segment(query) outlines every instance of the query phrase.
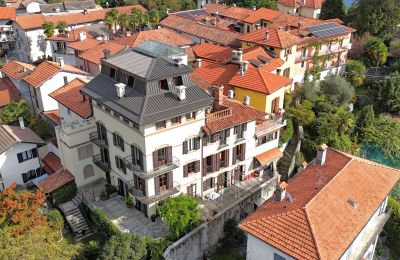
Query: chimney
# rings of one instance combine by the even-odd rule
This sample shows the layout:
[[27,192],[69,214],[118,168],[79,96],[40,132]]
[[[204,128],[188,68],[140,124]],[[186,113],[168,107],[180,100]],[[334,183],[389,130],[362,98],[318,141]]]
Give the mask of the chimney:
[[83,13],[86,15],[90,14],[89,13],[87,9],[85,9]]
[[181,100],[181,101],[186,99],[186,86],[182,85],[180,86],[176,86],[176,93],[179,100]]
[[286,196],[286,189],[288,185],[286,182],[283,181],[279,183],[276,188],[276,199],[277,201],[281,201],[285,200]]
[[59,57],[59,65],[62,67],[64,67],[65,63],[64,62],[64,58],[63,57]]
[[243,103],[244,105],[248,106],[250,103],[250,97],[248,96],[244,96]]
[[20,129],[24,130],[25,128],[24,120],[22,116],[18,118],[20,127]]
[[201,68],[202,64],[202,59],[198,59],[200,58],[196,59],[196,63],[198,68]]
[[103,51],[105,60],[106,59],[109,58],[111,53],[109,49],[105,48]]
[[252,6],[252,10],[256,11],[254,10],[256,10],[256,6]]
[[236,3],[233,3],[232,6],[236,7]]
[[266,31],[265,36],[266,36],[266,40],[270,39],[269,38],[269,31]]
[[317,152],[317,156],[316,161],[317,165],[323,165],[325,163],[327,150],[328,146],[325,143],[321,144],[318,148]]
[[233,99],[234,95],[234,91],[232,90],[228,90],[228,97],[232,99]]
[[67,76],[64,76],[63,79],[64,81],[64,85],[67,85],[68,84],[68,80]]
[[238,51],[236,50],[232,50],[232,55],[231,59],[233,60],[237,60],[238,58]]
[[121,98],[124,97],[125,93],[125,89],[126,85],[123,83],[118,83],[116,84],[115,85],[116,89],[116,93],[117,97]]
[[248,70],[248,66],[249,62],[248,61],[244,61],[243,64],[244,73],[246,73]]
[[242,62],[243,57],[243,53],[242,49],[239,49],[237,52],[237,57],[239,62]]
[[127,31],[126,34],[127,37],[131,36],[131,32],[129,31]]
[[223,104],[223,91],[224,87],[221,85],[216,85],[212,87],[214,99],[215,99],[214,103],[216,107],[224,105]]
[[79,39],[80,41],[84,41],[86,38],[86,32],[79,32]]

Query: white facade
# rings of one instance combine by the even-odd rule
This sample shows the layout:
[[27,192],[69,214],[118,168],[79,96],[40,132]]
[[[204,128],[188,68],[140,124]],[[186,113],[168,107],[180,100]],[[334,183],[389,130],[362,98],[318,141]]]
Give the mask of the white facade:
[[[20,163],[18,160],[17,154],[34,149],[37,149],[37,145],[29,143],[17,143],[7,150],[0,155],[0,172],[2,180],[5,188],[15,182],[18,184],[23,185],[24,183],[22,176],[23,173],[27,173],[32,170],[34,171],[41,167],[40,161],[38,155],[34,158],[29,159]],[[3,186],[2,186],[0,182],[0,191]]]
[[26,13],[32,14],[35,13],[40,13],[40,4],[41,3],[34,1],[30,3],[26,6]]
[[286,6],[281,4],[277,3],[278,10],[284,13],[286,13],[300,16],[307,17],[311,18],[318,19],[321,12],[321,9],[315,9],[303,6],[295,7]]
[[263,241],[252,235],[247,233],[247,248],[246,259],[249,260],[273,260],[280,259],[276,256],[284,257],[281,259],[292,260],[296,259],[292,257],[279,250]]

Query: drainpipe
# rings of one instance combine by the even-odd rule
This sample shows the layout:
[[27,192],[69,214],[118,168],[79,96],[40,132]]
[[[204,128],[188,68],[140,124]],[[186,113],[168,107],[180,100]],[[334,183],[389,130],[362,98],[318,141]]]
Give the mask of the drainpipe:
[[204,134],[202,133],[201,132],[201,137],[199,138],[201,138],[200,142],[201,148],[201,155],[200,162],[201,172],[200,170],[201,174],[201,183],[200,188],[201,186],[201,198],[203,198],[203,179],[204,171],[203,154],[203,139],[202,139]]

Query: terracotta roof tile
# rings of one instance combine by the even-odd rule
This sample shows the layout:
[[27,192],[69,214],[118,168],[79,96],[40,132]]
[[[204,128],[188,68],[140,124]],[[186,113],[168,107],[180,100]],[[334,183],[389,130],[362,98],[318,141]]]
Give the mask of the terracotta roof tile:
[[49,152],[42,160],[42,161],[45,165],[44,167],[46,172],[50,175],[56,172],[62,168],[62,166],[60,158],[53,153],[51,152]]
[[211,61],[202,61],[201,64],[202,64],[200,68],[195,68],[192,74],[196,77],[203,79],[211,84],[217,84],[225,86],[227,88],[229,82],[239,69],[238,65],[230,64],[225,65],[216,63]]
[[[240,223],[240,228],[293,257],[300,259],[339,259],[351,244],[381,204],[400,177],[400,171],[392,169],[364,159],[350,155],[328,148],[325,163],[321,166],[311,163],[304,171],[290,179],[287,188],[292,198],[291,202],[286,200],[276,201],[274,197],[267,201],[256,211]],[[347,201],[349,197],[358,202],[357,208],[353,208]]]
[[36,69],[28,76],[23,79],[30,85],[36,88],[39,87],[46,81],[57,74],[58,72],[62,71],[79,74],[84,75],[89,74],[73,66],[68,64],[64,64],[62,68],[59,63],[48,61],[46,60],[36,67]]
[[51,193],[61,187],[73,181],[74,181],[74,176],[67,170],[65,170],[58,173],[53,174],[44,179],[39,181],[40,186],[44,189],[46,193]]
[[[56,15],[46,16],[42,14],[25,15],[17,16],[16,21],[22,29],[26,30],[29,29],[36,29],[41,28],[43,23],[46,21],[52,22],[56,24],[61,21],[63,21],[70,25],[82,24],[96,21],[100,21],[104,20],[106,12],[112,8],[107,9],[103,9],[99,10],[88,11],[88,14],[83,13],[75,13],[60,15]],[[134,5],[132,6],[115,7],[122,13],[130,14],[133,6],[139,9],[143,12],[148,12],[143,6],[139,5]]]
[[[266,27],[261,29],[253,31],[247,34],[240,37],[240,40],[247,42],[255,43],[261,45],[274,47],[282,49],[295,45],[296,43],[300,41],[300,38],[286,31],[281,30],[276,28]],[[268,38],[266,37],[268,32]]]
[[243,22],[252,24],[257,22],[261,20],[270,21],[283,13],[279,11],[271,9],[264,8],[260,8],[250,14],[244,20],[243,18]]
[[104,50],[107,49],[110,51],[110,55],[114,54],[126,48],[126,46],[116,43],[112,41],[107,41],[100,44],[94,46],[80,54],[79,57],[83,59],[91,62],[96,64],[100,64],[102,59],[105,57],[104,54]]
[[16,18],[16,8],[14,7],[0,7],[0,20],[15,20]]
[[9,78],[0,78],[0,107],[2,107],[11,103],[12,102],[20,101],[21,99],[21,94],[20,92],[15,86]]
[[260,163],[261,165],[265,165],[270,162],[283,156],[282,152],[278,149],[280,148],[273,148],[273,149],[266,151],[265,152],[260,154],[256,156],[256,158]]
[[221,46],[209,43],[205,43],[193,46],[193,50],[197,57],[204,59],[206,59],[218,62],[224,62],[230,60],[232,56],[232,49],[228,47]]
[[2,68],[1,71],[7,75],[7,76],[18,80],[23,78],[26,76],[35,69],[35,66],[33,65],[14,60],[12,60]]
[[[324,1],[322,0],[307,0],[303,2],[305,3],[303,6],[308,8],[315,9],[321,9],[322,5]],[[302,6],[302,2],[301,0],[280,0],[276,3],[286,6],[291,7],[297,7],[295,8]]]
[[61,125],[60,114],[59,110],[57,108],[56,110],[52,110],[43,112],[41,113],[48,118],[50,120],[56,125]]
[[122,45],[130,47],[135,47],[143,43],[148,40],[158,41],[159,42],[179,47],[182,46],[192,45],[193,43],[192,39],[187,38],[182,35],[170,30],[166,28],[160,28],[158,29],[150,30],[137,32],[129,36],[124,36],[114,39],[114,41]]
[[93,38],[88,38],[82,41],[76,41],[71,43],[68,47],[75,50],[84,51],[89,49],[93,47],[102,43],[104,42]]
[[90,103],[88,98],[84,99],[81,93],[80,94],[80,89],[84,87],[86,83],[80,79],[76,78],[68,83],[68,84],[49,94],[53,98],[58,102],[72,111],[81,117],[85,119],[91,117],[91,108]]
[[61,33],[57,35],[54,35],[50,37],[48,37],[45,39],[52,41],[59,41],[74,42],[79,40],[79,33],[84,32],[86,33],[86,37],[88,38],[92,38],[95,37],[84,27],[80,27],[82,28],[77,28],[72,30],[65,33]]
[[[275,58],[265,51],[263,47],[259,46],[253,46],[255,47],[248,48],[243,50],[243,60],[248,61],[252,59],[257,61],[263,64],[262,66],[263,70],[269,71],[271,72],[275,70],[284,64],[284,61],[280,58]],[[268,63],[264,64],[262,60],[259,59],[259,56],[262,56],[268,59],[269,61]],[[250,66],[254,66],[251,63]]]
[[255,11],[251,9],[234,6],[228,6],[228,7],[220,12],[219,15],[237,20],[241,20],[247,17],[253,13],[255,12]]
[[229,85],[236,87],[244,88],[264,93],[271,94],[276,91],[290,84],[293,81],[289,78],[280,75],[274,74],[262,68],[257,69],[249,66],[248,71],[244,75],[240,75],[240,72],[237,72],[235,76],[229,81]]

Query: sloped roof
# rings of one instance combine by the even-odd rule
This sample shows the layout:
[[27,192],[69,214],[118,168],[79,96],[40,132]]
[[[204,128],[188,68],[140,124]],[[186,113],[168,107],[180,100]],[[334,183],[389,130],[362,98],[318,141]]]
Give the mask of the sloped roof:
[[42,112],[42,114],[46,117],[52,122],[56,125],[61,125],[60,113],[59,109],[54,109],[56,110],[51,110]]
[[79,33],[84,32],[86,33],[87,40],[89,38],[93,38],[94,36],[84,27],[79,27],[81,28],[72,29],[72,31],[69,31],[65,33],[62,33],[48,37],[45,39],[52,41],[59,41],[74,42],[79,40]]
[[192,74],[196,77],[204,80],[212,84],[217,84],[225,86],[227,88],[229,82],[232,78],[239,70],[239,66],[234,64],[221,64],[211,61],[203,60],[200,68],[195,68]]
[[[255,46],[253,47],[244,49],[243,52],[243,60],[247,61],[252,60],[254,60],[262,64],[263,71],[264,70],[268,71],[270,72],[275,70],[284,64],[284,62],[281,58],[277,57],[273,57],[267,52],[265,50],[262,46]],[[264,64],[264,61],[259,59],[264,59],[268,59],[268,63]],[[249,66],[254,66],[254,65],[250,63]],[[263,58],[260,58],[261,55]]]
[[302,4],[302,0],[279,0],[277,3],[285,6],[292,7],[296,8],[301,6],[313,9],[321,9],[324,0],[305,0],[303,6]]
[[0,7],[0,20],[15,20],[16,18],[16,8],[14,7]]
[[45,142],[34,132],[30,129],[28,128],[22,129],[18,126],[4,125],[0,125],[0,153],[3,153],[15,144],[20,143],[27,143],[44,144]]
[[[292,200],[276,201],[274,197],[264,203],[260,208],[240,223],[240,228],[276,248],[297,259],[339,259],[358,235],[400,178],[400,171],[357,157],[328,148],[325,162],[322,166],[316,165],[314,160],[306,169],[289,180],[287,191],[291,196]],[[347,202],[350,198],[357,202],[357,207],[353,207]]]
[[222,62],[230,60],[232,56],[232,49],[228,47],[221,46],[209,43],[201,43],[203,44],[196,45],[192,47],[194,52],[197,57],[204,59],[206,59],[218,62]]
[[69,48],[81,51],[85,51],[89,49],[94,47],[95,46],[100,44],[104,42],[93,38],[88,38],[82,41],[77,41],[73,42],[68,46]]
[[84,75],[89,74],[71,65],[67,64],[65,64],[61,67],[59,63],[48,61],[46,60],[36,67],[36,68],[31,74],[24,78],[25,81],[30,85],[36,88],[41,86],[44,82],[51,78],[61,71],[79,74]]
[[54,191],[71,182],[74,181],[74,177],[68,170],[64,170],[60,172],[50,175],[46,178],[39,181],[40,186],[44,189],[45,192],[50,193],[54,192]]
[[257,22],[261,20],[270,21],[283,13],[279,11],[271,9],[264,8],[260,8],[250,14],[245,18],[244,17],[243,22],[252,24]]
[[[276,28],[266,27],[258,30],[253,31],[247,34],[240,37],[240,40],[247,42],[250,42],[262,45],[269,46],[282,49],[292,46],[296,44],[300,41],[300,38],[296,36],[289,33],[289,32],[278,29]],[[266,37],[268,32],[268,38]]]
[[44,169],[48,175],[50,175],[56,172],[62,168],[62,166],[60,158],[58,156],[51,152],[49,152],[42,160],[43,163],[45,164]]
[[86,83],[82,79],[76,78],[67,84],[53,92],[48,95],[53,98],[58,102],[72,111],[81,117],[85,119],[91,117],[91,109],[90,102],[88,98],[84,99],[80,91],[84,87]]
[[116,43],[112,41],[105,41],[105,42],[95,45],[92,47],[86,50],[78,56],[81,58],[96,64],[100,64],[101,60],[101,59],[105,58],[104,51],[106,49],[110,51],[110,55],[112,55],[126,48],[126,46]]
[[21,94],[20,92],[15,86],[9,78],[0,78],[0,107],[2,107],[11,103],[12,102],[20,101],[21,99]]
[[96,4],[93,0],[85,0],[83,1],[67,1],[60,3],[54,3],[50,4],[40,5],[40,9],[41,13],[57,13],[57,7],[59,11],[60,12],[65,12],[79,10],[83,10],[98,9],[97,5]]
[[26,76],[35,69],[35,66],[33,65],[14,60],[12,60],[0,70],[4,73],[9,77],[18,80],[23,78]]

